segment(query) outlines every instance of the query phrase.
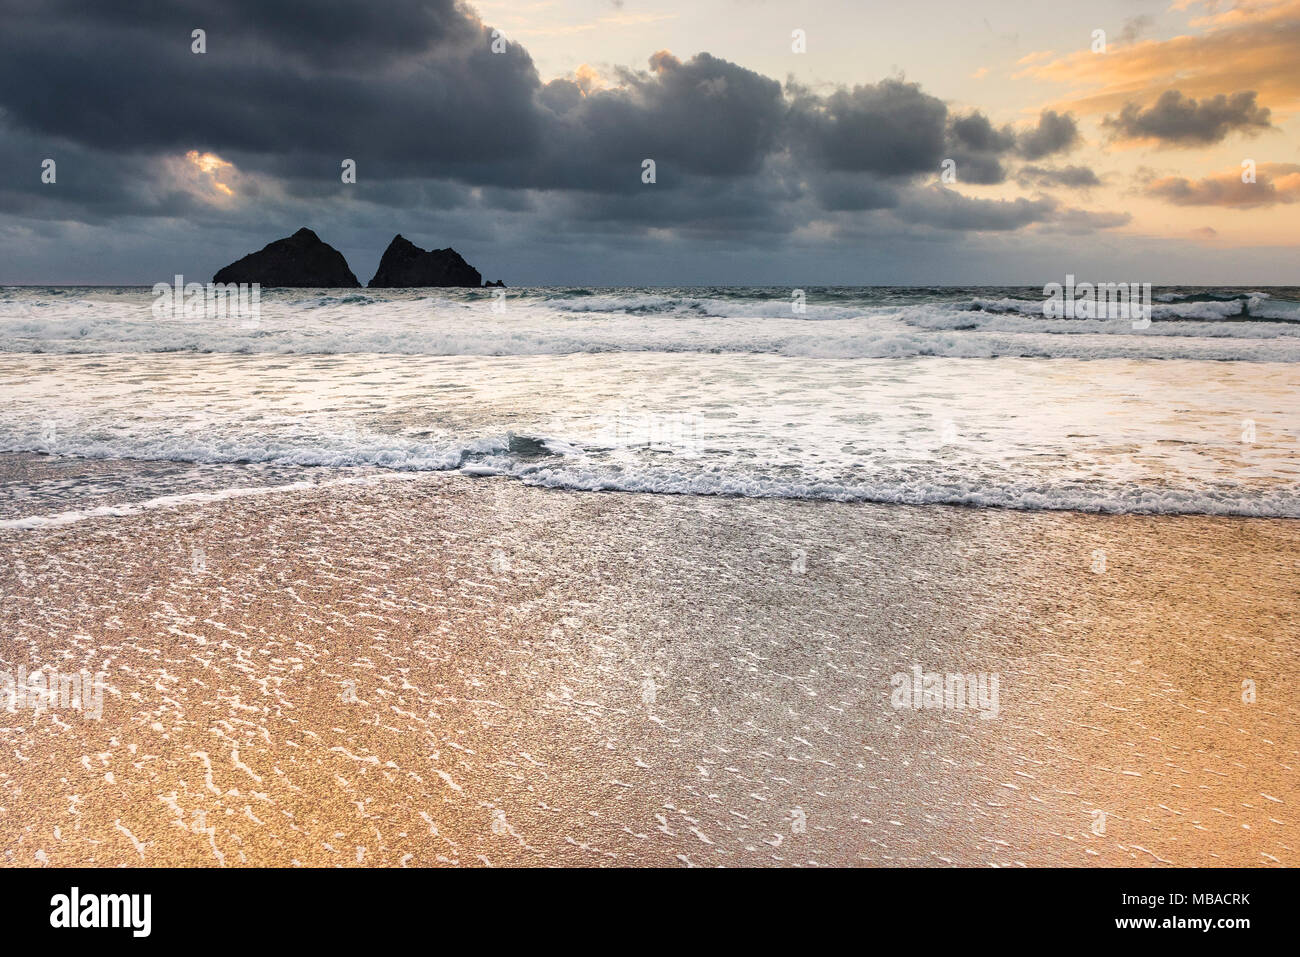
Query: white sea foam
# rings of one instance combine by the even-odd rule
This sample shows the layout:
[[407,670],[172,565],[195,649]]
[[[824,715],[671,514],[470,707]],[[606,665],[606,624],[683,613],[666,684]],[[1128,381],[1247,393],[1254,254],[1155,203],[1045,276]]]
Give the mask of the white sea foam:
[[66,511],[53,514],[0,520],[0,530],[28,530],[54,528],[96,518],[113,518],[130,516],[153,510],[203,505],[232,499],[306,491],[348,485],[369,484],[390,478],[404,478],[405,476],[368,477],[349,477],[318,482],[302,481],[275,486],[235,487],[216,491],[166,495],[147,500],[116,505]]
[[1192,514],[1300,518],[1300,495],[1292,491],[1274,491],[1246,498],[1233,490],[1140,489],[986,484],[976,481],[927,482],[923,480],[872,483],[792,482],[738,475],[667,473],[555,468],[542,471],[530,471],[520,476],[527,484],[592,491],[618,491],[770,498],[782,498],[917,505],[936,504],[1028,510],[1063,510],[1121,514]]
[[0,487],[0,513],[7,517],[110,516],[136,502],[250,486],[291,487],[296,469],[463,473],[568,488],[1139,512],[1193,512],[1300,517],[1300,323],[1256,316],[1294,314],[1296,301],[1262,291],[1211,297],[1194,291],[1166,294],[1149,329],[1121,320],[1048,320],[1022,290],[986,295],[810,290],[807,313],[792,314],[787,291],[521,290],[500,314],[484,292],[272,291],[263,298],[262,324],[251,331],[217,321],[157,322],[148,315],[148,292],[0,290],[0,451],[106,462],[192,463],[194,469],[101,469],[65,480],[66,470]]

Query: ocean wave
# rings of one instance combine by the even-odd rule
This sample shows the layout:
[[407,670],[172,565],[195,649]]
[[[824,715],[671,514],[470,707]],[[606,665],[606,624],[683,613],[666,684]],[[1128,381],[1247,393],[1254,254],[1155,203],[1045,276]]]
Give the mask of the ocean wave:
[[226,464],[344,468],[365,466],[402,471],[441,471],[455,469],[484,456],[524,452],[518,445],[513,450],[511,434],[466,441],[423,442],[403,437],[337,433],[324,433],[292,437],[234,434],[211,438],[190,435],[172,436],[164,430],[137,428],[129,434],[103,438],[94,427],[81,434],[63,428],[56,439],[46,441],[34,432],[0,439],[0,452],[31,452],[89,459],[187,462],[207,465]]
[[1219,490],[1082,487],[1023,484],[994,484],[963,480],[829,482],[704,471],[603,469],[580,465],[544,467],[500,457],[486,460],[464,459],[454,468],[424,468],[417,461],[389,462],[382,466],[396,473],[389,476],[364,475],[161,496],[141,502],[102,506],[0,520],[0,530],[29,531],[56,527],[96,518],[129,517],[152,509],[199,505],[252,496],[304,492],[349,485],[374,484],[387,478],[414,478],[417,472],[457,473],[469,477],[500,477],[539,487],[594,492],[616,492],[871,503],[920,506],[941,505],[1035,511],[1076,511],[1109,514],[1178,515],[1183,514],[1300,519],[1300,493],[1279,490],[1247,494]]
[[[768,354],[804,358],[901,358],[921,356],[960,358],[1187,359],[1260,362],[1300,362],[1300,325],[1283,322],[1153,322],[1147,330],[1135,331],[1127,320],[1056,320],[1015,313],[979,313],[931,306],[891,307],[866,317],[811,323],[788,318],[715,318],[690,322],[676,316],[617,322],[591,317],[523,310],[502,318],[485,309],[466,316],[461,306],[449,316],[439,316],[436,309],[397,314],[355,305],[343,312],[327,307],[286,318],[266,314],[255,328],[243,329],[232,321],[153,321],[106,319],[93,316],[0,318],[0,352],[36,354],[166,353],[287,355],[530,356],[623,352]],[[376,310],[376,319],[361,322],[356,318],[357,307]]]
[[615,491],[728,496],[751,498],[782,498],[915,505],[944,505],[1003,508],[1018,510],[1078,511],[1111,514],[1189,514],[1300,519],[1300,494],[1287,491],[1243,494],[1238,492],[1185,489],[1092,488],[1013,484],[1003,485],[966,481],[928,482],[909,481],[840,483],[828,482],[799,482],[721,474],[685,474],[606,472],[576,468],[525,471],[515,477],[533,485],[591,491]]
[[[144,505],[115,505],[0,521],[0,529],[36,529],[89,518],[133,515],[143,507],[218,501],[224,498],[361,482],[374,473],[454,473],[474,477],[496,476],[556,489],[818,500],[916,505],[950,505],[1028,510],[1064,510],[1119,514],[1200,514],[1300,519],[1300,491],[1290,487],[1157,486],[1095,479],[1044,481],[997,472],[951,473],[940,463],[922,474],[897,474],[897,467],[876,468],[868,459],[825,475],[818,464],[767,464],[744,453],[691,452],[664,447],[607,455],[612,450],[556,435],[512,433],[431,442],[369,434],[321,434],[299,439],[252,438],[205,441],[136,433],[109,441],[92,435],[65,434],[50,448],[37,441],[10,440],[0,443],[0,452],[34,451],[88,459],[185,462],[206,465],[250,465],[303,468],[304,481],[248,488],[157,497]],[[310,479],[316,467],[329,476],[355,470],[366,474],[343,478]]]
[[0,353],[59,354],[132,353],[211,353],[245,355],[329,355],[530,356],[622,352],[770,354],[801,358],[900,358],[923,356],[962,358],[1186,359],[1300,362],[1300,295],[1291,289],[1224,293],[1187,291],[1161,294],[1148,327],[1136,330],[1129,320],[1044,318],[1042,300],[1023,289],[993,290],[994,296],[965,291],[809,289],[800,304],[789,289],[508,290],[504,308],[491,290],[267,290],[258,319],[246,326],[236,319],[155,319],[148,290],[35,290],[0,288]]
[[1119,318],[1087,319],[1045,318],[1040,303],[1035,307],[976,310],[944,310],[925,307],[903,309],[897,314],[902,321],[919,328],[984,332],[1037,333],[1067,336],[1088,335],[1108,335],[1164,337],[1260,339],[1300,338],[1300,325],[1281,321],[1225,321],[1213,308],[1207,308],[1203,318],[1180,316],[1180,321],[1173,321],[1154,306],[1151,325],[1141,330],[1135,329],[1131,319]]
[[[0,530],[25,531],[54,528],[96,518],[129,517],[153,510],[202,505],[242,498],[299,492],[352,485],[375,484],[388,476],[358,476],[332,479],[316,482],[305,480],[281,485],[236,487],[211,491],[166,495],[146,500],[115,505],[70,510],[49,514],[0,519]],[[391,478],[409,478],[409,476],[394,476]]]
[[[1300,302],[1274,299],[1264,292],[1238,296],[1216,296],[1207,294],[1198,296],[1169,294],[1153,297],[1151,320],[1170,323],[1181,321],[1201,321],[1221,319],[1268,320],[1287,322],[1300,322]],[[1029,316],[1044,316],[1044,301],[1040,299],[1023,299],[1011,297],[988,299],[977,297],[958,309],[962,311],[993,313],[1014,313]],[[1073,319],[1065,321],[1087,323],[1095,320]]]
[[633,296],[595,296],[574,300],[558,300],[551,303],[559,312],[576,313],[599,313],[633,315],[662,315],[707,318],[745,318],[800,319],[806,321],[855,319],[867,315],[876,308],[859,305],[826,305],[804,300],[797,303],[789,294],[779,299],[768,297],[754,297],[749,300],[707,297],[703,298],[648,294]]

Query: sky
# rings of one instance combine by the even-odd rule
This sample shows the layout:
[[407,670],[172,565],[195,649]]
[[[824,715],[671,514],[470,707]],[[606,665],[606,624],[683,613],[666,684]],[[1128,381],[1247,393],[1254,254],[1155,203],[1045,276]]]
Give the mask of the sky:
[[[1300,0],[1146,2],[782,2],[778,0],[531,0],[458,3],[453,0],[160,0],[128,4],[101,0],[0,0],[0,284],[152,284],[182,274],[192,282],[306,224],[343,253],[363,284],[397,232],[425,248],[454,247],[485,276],[515,285],[669,285],[1044,284],[1072,274],[1085,281],[1300,286]],[[345,160],[355,163],[355,182],[344,182]]]

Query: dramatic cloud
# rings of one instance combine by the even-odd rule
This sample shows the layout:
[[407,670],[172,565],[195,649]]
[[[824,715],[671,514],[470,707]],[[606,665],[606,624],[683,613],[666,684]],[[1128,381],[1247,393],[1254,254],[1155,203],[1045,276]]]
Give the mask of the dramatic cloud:
[[1068,151],[1081,140],[1074,117],[1068,114],[1063,115],[1051,110],[1044,110],[1040,116],[1037,126],[1019,136],[1017,144],[1019,153],[1027,159],[1035,160],[1060,152]]
[[937,170],[944,155],[947,108],[942,101],[921,91],[919,85],[891,79],[874,85],[865,85],[837,91],[824,99],[799,90],[792,106],[792,132],[801,148],[826,169],[845,172],[865,172],[887,176],[907,176]]
[[[1128,30],[1103,54],[1093,53],[1086,41],[1064,56],[1040,52],[1021,59],[1022,71],[1014,75],[1065,84],[1071,91],[1059,104],[1085,115],[1117,112],[1133,102],[1150,103],[1167,90],[1178,89],[1186,96],[1209,99],[1229,91],[1254,90],[1260,102],[1276,110],[1300,109],[1300,71],[1294,67],[1300,60],[1300,0],[1256,0],[1230,8],[1213,1],[1203,4],[1208,12],[1192,20],[1194,32],[1162,40],[1149,40],[1123,45],[1132,34]],[[1202,5],[1186,0],[1175,5],[1184,9]]]
[[978,112],[951,119],[948,130],[948,155],[956,162],[959,181],[980,184],[996,184],[1005,181],[1006,173],[1002,164],[1002,157],[1013,154],[1029,159],[1037,159],[1053,154],[1070,150],[1081,141],[1074,117],[1048,110],[1042,112],[1035,126],[1018,132],[1009,126],[994,127],[987,117]]
[[949,128],[953,141],[960,147],[979,152],[1004,153],[1012,149],[1016,144],[1016,137],[1009,127],[995,128],[983,113],[977,112],[967,116],[953,118]]
[[999,200],[971,198],[938,185],[928,189],[915,191],[899,207],[909,221],[945,230],[988,232],[1012,231],[1033,225],[1039,229],[1074,234],[1086,233],[1125,225],[1132,219],[1129,213],[1096,212],[1061,206],[1057,200],[1044,196],[1034,199]]
[[1195,181],[1175,176],[1157,179],[1148,184],[1145,191],[1149,195],[1179,206],[1215,206],[1241,209],[1269,206],[1300,201],[1300,164],[1261,164],[1255,172],[1255,181],[1243,181],[1243,170],[1231,170]]
[[1166,146],[1202,146],[1219,142],[1233,132],[1255,133],[1272,128],[1269,109],[1257,105],[1255,91],[1242,91],[1227,97],[1222,94],[1200,101],[1187,97],[1177,90],[1167,90],[1149,109],[1143,110],[1135,104],[1127,104],[1117,116],[1104,118],[1103,125],[1111,129],[1117,139],[1139,139],[1154,140]]
[[[670,189],[680,184],[681,174],[732,177],[753,174],[776,147],[788,113],[780,83],[703,52],[685,63],[664,50],[650,57],[651,72],[619,71],[620,87],[583,93],[576,83],[562,79],[546,84],[539,95],[538,124],[544,131],[540,145],[499,182],[510,185],[622,191],[641,190],[642,162],[654,159],[659,183]],[[473,178],[474,170],[461,170],[463,177]]]
[[952,159],[956,166],[955,171],[960,182],[982,184],[1002,183],[1007,177],[1000,158],[1015,147],[1016,138],[1010,127],[995,128],[984,114],[976,112],[966,116],[951,118],[948,128],[947,158]]
[[[1070,151],[1081,139],[1073,115],[1048,109],[1024,128],[996,124],[977,109],[954,114],[943,100],[902,79],[815,89],[781,82],[704,51],[684,58],[663,49],[649,56],[645,69],[584,66],[544,83],[524,46],[506,41],[458,0],[396,0],[379,10],[358,0],[177,0],[121,8],[93,0],[0,0],[0,163],[29,173],[0,181],[0,235],[143,220],[268,239],[310,221],[326,233],[331,222],[355,237],[405,232],[418,238],[423,220],[487,244],[506,236],[548,237],[733,240],[755,246],[855,227],[885,236],[904,231],[930,242],[955,233],[1113,226],[1111,219],[1060,210],[1052,199],[971,199],[957,189],[1006,183],[1010,166]],[[1079,171],[1024,167],[1016,181],[1036,186],[1092,186]],[[956,189],[935,188],[948,159],[955,163]],[[40,182],[40,163],[57,160],[57,185]],[[339,181],[343,160],[356,162],[356,183]],[[192,52],[194,29],[205,30],[206,52]],[[656,164],[653,187],[642,180],[646,159]]]
[[[0,92],[9,122],[33,131],[120,153],[185,152],[191,149],[245,159],[269,154],[300,167],[318,157],[336,167],[344,157],[387,169],[509,163],[515,155],[534,151],[540,134],[535,94],[540,84],[528,54],[515,44],[493,54],[489,29],[451,0],[406,1],[380,16],[362,4],[338,3],[320,8],[239,0],[150,5],[120,19],[114,5],[63,0],[40,3],[0,0],[6,29],[0,35]],[[190,33],[200,23],[207,32],[207,53],[192,53]],[[381,29],[367,24],[393,17],[396,29]]]
[[937,187],[918,192],[907,201],[903,210],[910,221],[949,230],[998,231],[1013,230],[1050,219],[1056,212],[1057,204],[1049,199],[1028,200],[1021,198],[1011,201],[970,198],[951,190]]
[[821,208],[831,211],[862,211],[888,208],[896,205],[898,198],[898,188],[886,181],[856,173],[826,172],[814,174],[811,184],[817,201]]

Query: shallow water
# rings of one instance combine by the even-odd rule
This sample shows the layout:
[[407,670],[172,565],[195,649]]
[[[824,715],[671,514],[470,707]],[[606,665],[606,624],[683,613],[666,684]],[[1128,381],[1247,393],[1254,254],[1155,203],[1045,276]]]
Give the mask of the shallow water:
[[[102,671],[107,689],[101,721],[69,710],[0,714],[0,848],[13,864],[226,865],[636,864],[641,865],[1294,865],[1300,840],[1297,725],[1296,522],[1270,519],[1082,514],[555,491],[499,479],[425,476],[233,499],[27,531],[0,530],[0,668]],[[895,708],[892,677],[912,670],[999,676],[997,711]]]

